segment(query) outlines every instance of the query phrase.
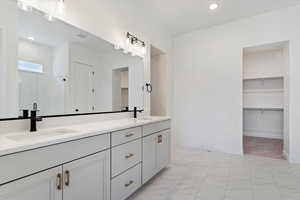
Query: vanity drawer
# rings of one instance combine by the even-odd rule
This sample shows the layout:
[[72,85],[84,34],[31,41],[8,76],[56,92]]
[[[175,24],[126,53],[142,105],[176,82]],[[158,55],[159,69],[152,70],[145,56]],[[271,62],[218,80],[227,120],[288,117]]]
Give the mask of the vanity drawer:
[[170,120],[166,120],[166,121],[159,122],[150,124],[143,126],[143,136],[146,136],[163,130],[170,129],[171,125],[171,124]]
[[16,179],[36,173],[40,171],[55,167],[67,162],[89,155],[102,151],[110,147],[110,138],[109,134],[102,134],[104,135],[95,136],[67,142],[39,148],[22,152],[0,157],[0,184],[2,184]]
[[140,187],[141,187],[141,164],[139,164],[124,173],[116,177],[112,180],[112,194],[111,199],[114,200],[123,200],[127,198],[132,194]]
[[140,127],[135,127],[137,128],[132,128],[119,131],[114,132],[110,133],[112,134],[112,146],[114,146],[128,142],[142,137],[142,128]]
[[112,151],[112,177],[114,177],[119,174],[132,167],[138,163],[141,162],[141,151],[142,141],[143,140],[139,139],[138,140],[127,143],[113,148]]

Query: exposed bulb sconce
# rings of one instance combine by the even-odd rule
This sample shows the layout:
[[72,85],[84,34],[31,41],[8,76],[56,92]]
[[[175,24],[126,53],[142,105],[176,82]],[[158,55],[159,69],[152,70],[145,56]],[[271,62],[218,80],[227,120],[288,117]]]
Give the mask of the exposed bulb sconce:
[[141,49],[142,53],[145,54],[146,49],[146,45],[145,42],[139,39],[134,35],[129,33],[128,31],[126,34],[126,40],[128,44],[132,45],[137,49]]

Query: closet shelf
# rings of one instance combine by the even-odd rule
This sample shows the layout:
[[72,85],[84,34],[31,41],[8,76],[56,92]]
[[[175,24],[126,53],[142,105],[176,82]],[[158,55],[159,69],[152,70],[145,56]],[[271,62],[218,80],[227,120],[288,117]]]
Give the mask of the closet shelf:
[[243,91],[245,93],[283,93],[284,91],[284,89],[248,89]]
[[245,81],[254,80],[258,80],[273,79],[282,79],[285,77],[283,76],[270,76],[262,77],[264,76],[260,77],[244,77],[243,81],[244,80]]
[[284,109],[285,108],[276,107],[278,108],[274,107],[245,107],[242,109],[247,110],[254,110],[269,111],[283,111]]

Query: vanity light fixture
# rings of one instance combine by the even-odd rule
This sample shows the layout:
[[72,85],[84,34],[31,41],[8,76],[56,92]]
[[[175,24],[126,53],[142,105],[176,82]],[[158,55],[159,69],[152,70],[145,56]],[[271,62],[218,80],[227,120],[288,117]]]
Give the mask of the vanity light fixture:
[[209,5],[209,9],[212,10],[216,10],[219,6],[217,3],[213,3]]
[[138,49],[141,48],[143,54],[145,54],[144,52],[147,50],[145,49],[146,45],[145,42],[139,39],[134,35],[128,32],[126,34],[127,39],[127,43],[128,43],[132,45],[136,48]]

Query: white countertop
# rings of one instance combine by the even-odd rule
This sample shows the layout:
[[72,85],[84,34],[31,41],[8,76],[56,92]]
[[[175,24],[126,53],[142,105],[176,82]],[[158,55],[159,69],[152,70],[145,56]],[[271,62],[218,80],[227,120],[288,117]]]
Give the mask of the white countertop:
[[[144,125],[161,121],[169,120],[169,117],[147,117],[144,119],[135,119],[131,118],[126,119],[112,120],[81,124],[69,126],[59,127],[48,129],[41,129],[36,132],[32,133],[28,131],[12,133],[0,135],[0,156],[19,152],[51,145],[79,139],[87,137],[99,135],[115,131]],[[63,134],[51,135],[51,131],[54,132],[58,130],[72,130],[72,133]],[[27,140],[18,141],[10,139],[12,137],[22,135],[29,136]],[[36,137],[32,134],[42,134],[46,132],[48,137]]]

